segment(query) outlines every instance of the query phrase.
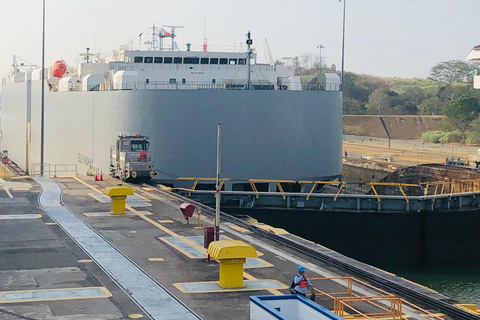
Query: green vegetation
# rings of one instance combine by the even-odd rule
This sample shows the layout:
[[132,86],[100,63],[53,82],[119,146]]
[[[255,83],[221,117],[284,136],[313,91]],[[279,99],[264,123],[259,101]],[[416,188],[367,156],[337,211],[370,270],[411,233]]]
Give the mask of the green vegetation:
[[[406,79],[394,77],[385,78],[364,74],[357,74],[350,72],[345,72],[343,82],[343,99],[344,114],[357,115],[445,115],[443,132],[426,132],[422,137],[425,141],[438,142],[444,143],[454,141],[466,143],[480,143],[480,106],[478,102],[480,95],[480,90],[475,90],[472,85],[474,70],[480,68],[480,64],[458,60],[449,60],[438,63],[431,68],[429,77],[425,79],[418,78]],[[301,76],[302,85],[309,85],[316,81],[319,72],[336,72],[340,77],[340,73],[334,66],[319,68],[319,64],[314,62],[312,54],[303,54],[300,58],[296,57],[293,61],[296,68],[296,74]]]

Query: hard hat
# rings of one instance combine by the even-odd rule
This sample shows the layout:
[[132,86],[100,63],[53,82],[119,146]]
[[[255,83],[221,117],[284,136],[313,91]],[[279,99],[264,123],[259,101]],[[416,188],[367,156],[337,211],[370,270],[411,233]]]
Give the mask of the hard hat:
[[305,268],[302,266],[300,266],[298,270],[300,272],[305,272]]

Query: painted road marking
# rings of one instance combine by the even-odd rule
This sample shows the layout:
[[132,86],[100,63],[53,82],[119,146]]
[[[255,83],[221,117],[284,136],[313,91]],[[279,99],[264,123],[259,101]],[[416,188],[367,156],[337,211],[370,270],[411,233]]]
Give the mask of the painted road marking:
[[53,222],[49,222],[45,223],[45,225],[57,225],[57,223]]
[[13,198],[13,196],[10,192],[8,187],[6,186],[3,187],[3,188],[7,194],[10,198]]
[[19,219],[37,219],[43,217],[39,214],[17,214],[13,215],[0,215],[0,220],[4,220]]
[[90,263],[94,261],[90,259],[89,259],[82,259],[77,261],[80,263]]
[[[90,217],[117,217],[130,216],[134,216],[138,215],[136,214],[135,213],[127,210],[125,214],[112,214],[109,212],[96,212],[84,213],[85,216]],[[152,213],[148,211],[138,211],[145,215],[152,215]]]
[[158,220],[158,222],[163,223],[172,223],[175,221],[171,220]]
[[148,260],[152,262],[156,262],[165,261],[164,258],[148,258]]
[[285,289],[287,290],[288,286],[276,280],[270,279],[263,280],[247,280],[243,281],[245,288],[224,288],[219,285],[216,281],[202,282],[178,283],[172,284],[183,293],[197,293],[220,292],[247,291],[266,290],[275,290],[280,294],[284,294],[276,290]]
[[14,291],[8,291],[0,292],[0,303],[8,303],[31,302],[38,301],[61,300],[86,299],[97,298],[107,298],[113,295],[104,287],[90,287],[88,288],[76,288],[56,289],[36,290]]

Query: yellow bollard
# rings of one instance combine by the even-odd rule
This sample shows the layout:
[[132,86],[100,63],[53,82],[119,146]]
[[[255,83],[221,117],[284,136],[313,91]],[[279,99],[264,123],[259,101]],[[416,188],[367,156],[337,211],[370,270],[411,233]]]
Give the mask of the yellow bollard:
[[257,254],[255,248],[239,240],[222,240],[218,241],[214,241],[210,243],[207,252],[210,256],[218,260],[220,264],[219,280],[217,283],[224,288],[238,288],[245,287],[243,283],[243,265],[246,261],[246,258],[256,258]]
[[125,209],[125,205],[126,199],[128,195],[132,195],[134,194],[132,189],[128,187],[120,185],[114,186],[106,187],[103,193],[111,198],[111,209],[110,213],[113,215],[120,215],[126,213]]

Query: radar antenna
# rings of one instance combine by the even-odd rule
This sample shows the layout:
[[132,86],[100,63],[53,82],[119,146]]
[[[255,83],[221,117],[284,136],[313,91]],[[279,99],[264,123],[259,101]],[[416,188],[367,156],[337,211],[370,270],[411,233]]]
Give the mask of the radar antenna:
[[[182,26],[177,26],[167,25],[163,25],[163,26],[161,30],[158,35],[158,36],[160,40],[160,50],[164,50],[163,47],[163,38],[170,38],[172,39],[171,46],[171,50],[174,51],[175,49],[175,43],[174,38],[176,37],[175,30],[175,29],[180,28],[185,28]],[[163,27],[168,28],[170,28],[171,31],[169,32],[163,28]]]

